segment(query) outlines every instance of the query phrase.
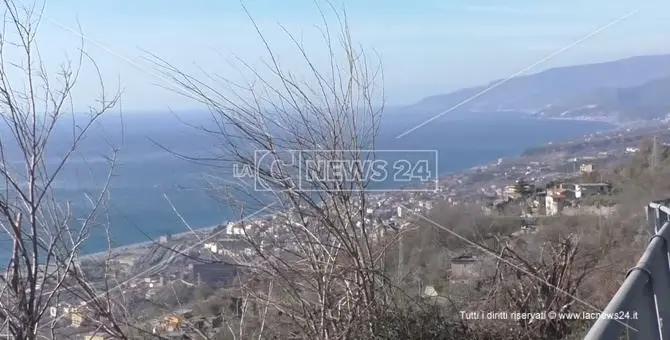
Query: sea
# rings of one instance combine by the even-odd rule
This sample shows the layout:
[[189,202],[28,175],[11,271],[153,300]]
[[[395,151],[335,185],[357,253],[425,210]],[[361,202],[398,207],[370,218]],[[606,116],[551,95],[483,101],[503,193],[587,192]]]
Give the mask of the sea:
[[[109,172],[109,157],[117,151],[116,166],[112,172],[108,201],[103,210],[114,247],[149,241],[163,235],[181,233],[193,228],[208,227],[239,218],[239,210],[230,208],[220,195],[204,189],[207,178],[214,178],[218,171],[210,166],[195,163],[187,156],[204,155],[220,146],[219,141],[200,131],[197,127],[208,126],[209,116],[199,113],[193,113],[194,120],[190,121],[171,113],[152,112],[121,115],[112,113],[93,126],[53,185],[56,199],[70,202],[76,213],[86,210],[96,198]],[[383,119],[376,145],[376,150],[396,150],[395,157],[404,157],[403,152],[421,150],[434,152],[437,158],[430,166],[441,174],[459,171],[506,157],[518,155],[529,147],[612,129],[613,125],[601,122],[535,119],[521,114],[480,113],[464,114],[436,119],[398,138],[398,136],[424,122],[427,117],[414,117],[395,113]],[[71,121],[61,126],[47,152],[47,163],[53,166],[65,152],[67,143],[72,138]],[[83,253],[99,252],[107,249],[108,241],[101,229],[93,232],[82,249]],[[10,240],[4,235],[0,235],[0,263],[6,263],[5,251],[11,248]],[[391,189],[407,185],[391,180],[376,184],[376,189]],[[18,154],[13,154],[13,164],[20,167],[22,162]]]

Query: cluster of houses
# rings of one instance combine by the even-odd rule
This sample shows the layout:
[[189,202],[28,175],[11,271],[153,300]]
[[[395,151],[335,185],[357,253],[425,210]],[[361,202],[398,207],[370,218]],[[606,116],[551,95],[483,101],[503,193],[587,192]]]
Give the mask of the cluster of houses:
[[611,184],[607,183],[561,183],[547,189],[544,195],[545,205],[545,214],[551,216],[560,214],[566,207],[576,207],[582,199],[592,196],[609,194],[612,188]]
[[[221,236],[203,244],[204,251],[223,256],[240,261],[247,259],[258,251],[257,247],[266,250],[276,249],[278,244],[285,245],[294,242],[290,229],[299,228],[305,223],[309,223],[309,217],[304,220],[294,212],[286,212],[243,222],[231,222],[224,226],[220,232]],[[409,224],[409,220],[416,214],[423,214],[433,208],[432,193],[406,193],[389,196],[373,196],[360,219],[355,222],[358,227],[366,227],[373,238],[378,238],[384,235],[385,230],[389,228],[398,229],[402,228]],[[250,235],[256,243],[253,247],[245,241]],[[352,209],[363,209],[359,206],[355,205]]]
[[163,339],[191,339],[190,334],[194,329],[203,334],[215,335],[224,324],[223,316],[219,315],[208,317],[200,316],[196,316],[191,309],[180,309],[156,321],[152,329],[153,334]]
[[[574,209],[581,207],[581,203],[587,198],[600,195],[608,195],[612,189],[612,184],[603,182],[585,183],[567,182],[551,183],[542,188],[538,188],[533,184],[519,180],[514,184],[506,186],[501,191],[500,198],[491,203],[492,206],[500,210],[514,202],[526,205],[522,210],[521,217],[544,216],[553,216],[561,214],[567,215],[572,214]],[[494,209],[483,207],[487,213],[491,213]]]

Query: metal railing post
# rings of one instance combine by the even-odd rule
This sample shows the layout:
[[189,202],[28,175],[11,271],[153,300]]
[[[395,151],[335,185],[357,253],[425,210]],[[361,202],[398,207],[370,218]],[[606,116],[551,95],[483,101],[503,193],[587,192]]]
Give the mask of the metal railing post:
[[[624,282],[630,280],[628,279],[637,281],[641,279],[643,283],[637,286],[637,289],[624,292],[624,294],[633,297],[629,304],[619,306],[623,318],[617,319],[631,326],[636,330],[628,330],[629,339],[638,339],[642,340],[655,339],[661,339],[655,291],[656,289],[661,290],[667,288],[661,286],[660,282],[655,282],[654,278],[655,276],[654,270],[660,268],[654,264],[659,263],[658,259],[668,258],[663,248],[665,241],[661,235],[656,234],[650,241],[647,247],[635,267],[631,269]],[[669,229],[668,225],[664,225],[660,232],[667,233]],[[668,267],[663,267],[661,271],[668,272]],[[657,213],[650,215],[658,217]],[[658,222],[658,218],[654,218],[654,221]],[[636,274],[638,274],[636,278],[631,278]]]
[[[640,292],[642,287],[646,284],[647,279],[642,271],[633,268],[626,277],[622,285],[602,313],[603,316],[611,316],[617,314],[622,311],[628,310],[634,312],[638,310],[632,310],[639,298],[635,292]],[[630,320],[615,320],[604,318],[596,320],[596,321],[588,332],[584,339],[593,340],[602,340],[617,339],[624,329],[632,327],[637,328],[634,324],[631,324]],[[635,332],[633,329],[631,332]]]
[[635,267],[630,270],[621,286],[608,304],[603,313],[605,317],[595,321],[585,338],[589,340],[601,340],[618,339],[624,329],[629,339],[651,340],[660,339],[670,340],[670,208],[670,200],[651,202],[645,210],[648,221],[648,227],[653,235],[648,245]]
[[656,211],[656,224],[657,232],[655,236],[663,240],[663,244],[660,251],[661,253],[653,265],[653,278],[654,282],[659,325],[662,339],[670,339],[670,306],[667,304],[670,303],[670,257],[668,240],[670,240],[670,231],[666,225],[670,220],[670,210],[667,206],[670,202],[670,200],[666,200],[659,204],[655,204],[654,207]]
[[592,340],[606,340],[620,338],[623,330],[628,335],[628,339],[653,340],[659,339],[670,340],[670,199],[648,203],[645,211],[648,222],[648,228],[653,234],[648,245],[638,261],[636,266],[629,271],[621,286],[609,302],[603,313],[605,317],[596,320],[586,335],[585,339]]
[[648,280],[638,298],[634,300],[634,307],[622,311],[621,317],[624,318],[617,320],[631,326],[636,330],[628,329],[629,339],[634,340],[641,340],[660,339],[659,326],[656,310],[656,304],[651,279],[648,272],[643,272],[642,275],[646,275]]
[[[657,286],[661,288],[659,291],[658,287],[656,296],[659,316],[659,323],[661,330],[662,339],[670,339],[670,306],[668,305],[670,302],[670,246],[669,242],[670,238],[670,233],[665,232],[659,236],[663,239],[664,243],[662,248],[663,256],[658,262],[659,272],[662,278],[659,278],[659,282]],[[670,215],[665,209],[659,219],[659,223],[665,226],[670,220]],[[670,227],[666,227],[666,229],[670,229]],[[666,270],[662,270],[663,267]]]
[[658,220],[659,209],[658,209],[654,207],[653,208],[651,204],[646,206],[646,215],[649,228],[650,231],[652,235],[656,234],[658,231]]
[[[652,282],[655,298],[658,322],[662,339],[670,339],[670,324],[667,323],[670,318],[670,305],[667,304],[670,303],[670,274],[668,258],[668,244],[665,235],[659,235],[653,237],[662,239],[663,243],[651,264]],[[668,226],[663,226],[662,231],[670,230]]]
[[661,230],[659,229],[667,222],[669,217],[668,212],[666,209],[661,209],[660,207],[654,210],[657,210],[657,219],[656,224],[657,232]]

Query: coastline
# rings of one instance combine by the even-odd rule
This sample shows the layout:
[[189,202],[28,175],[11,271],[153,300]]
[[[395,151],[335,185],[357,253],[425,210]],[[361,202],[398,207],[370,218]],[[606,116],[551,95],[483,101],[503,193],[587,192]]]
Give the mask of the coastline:
[[[501,110],[493,111],[493,114],[513,114],[523,116],[529,118],[541,120],[550,120],[573,121],[604,123],[617,126],[625,126],[630,124],[634,124],[639,122],[622,122],[615,118],[610,116],[557,116],[553,115],[549,116],[545,116],[542,112],[531,110],[523,110],[511,109],[507,110],[503,109]],[[475,113],[489,112],[491,111],[469,111]]]
[[633,122],[629,123],[625,122],[622,122],[615,118],[608,116],[545,116],[540,114],[534,113],[521,113],[530,118],[541,120],[571,121],[589,122],[600,123],[604,123],[615,126],[620,127],[624,127],[630,125],[635,123]]
[[[154,240],[150,240],[119,246],[103,251],[80,255],[80,260],[94,260],[106,257],[111,254],[111,257],[135,253],[139,251],[144,251],[151,246],[159,243],[160,237]],[[438,175],[438,179],[444,179],[448,177],[459,176],[464,176],[471,175],[479,169],[489,166],[493,162],[501,158],[494,158],[484,163],[454,171],[445,172]],[[171,241],[178,240],[191,236],[195,233],[202,233],[208,236],[215,229],[223,224],[200,227],[194,227],[192,231],[186,231],[169,235]],[[523,153],[530,148],[540,146],[540,144],[528,147],[517,154],[505,157],[505,159],[520,159],[524,157]],[[564,120],[585,121],[583,120],[571,118],[565,119],[558,118],[554,120]],[[569,142],[581,136],[576,136],[560,142]],[[546,120],[551,120],[554,118],[543,118]],[[393,192],[393,189],[389,189],[388,192]],[[378,194],[381,192],[375,191],[374,194]],[[592,119],[587,121],[595,122]],[[617,127],[619,125],[610,124]],[[607,122],[598,122],[601,123],[609,123]]]
[[612,126],[614,130],[626,129],[631,128],[637,128],[649,126],[655,123],[657,121],[646,121],[642,120],[638,121],[631,121],[623,122],[611,117],[605,116],[595,116],[597,117],[583,116],[560,117],[552,116],[542,116],[531,114],[527,117],[540,120],[570,121],[602,123],[607,124]]
[[[121,254],[143,250],[155,244],[159,244],[160,239],[150,240],[114,247],[103,251],[92,253],[83,254],[79,256],[80,260],[84,261],[88,260],[95,261],[101,258],[118,256]],[[194,231],[186,231],[179,233],[170,235],[170,240],[178,240],[192,235],[195,233],[209,233],[221,225],[215,225],[213,226],[197,227],[192,230]]]
[[[148,248],[159,243],[160,237],[165,235],[156,235],[153,240],[149,240],[145,236],[142,241],[124,244],[116,246],[110,249],[104,248],[100,251],[92,252],[87,252],[81,251],[79,257],[82,260],[92,260],[104,258],[108,256],[117,257],[130,253],[135,254],[139,252],[144,251]],[[450,171],[441,172],[438,177],[441,179],[451,176],[470,176],[473,172],[479,168],[485,167],[503,156],[507,160],[514,158],[521,157],[524,151],[535,146],[540,146],[544,144],[529,143],[524,150],[515,153],[502,156],[496,156],[484,161],[480,160],[473,164],[479,164]],[[595,133],[608,131],[612,128],[617,128],[623,126],[609,121],[589,119],[582,117],[544,117],[525,114],[522,117],[534,120],[553,120],[576,121],[599,123],[607,123],[607,127],[602,126],[596,129]],[[178,240],[185,237],[193,236],[193,232],[205,234],[219,226],[220,225],[207,225],[200,227],[194,227],[193,231],[187,230],[174,234],[170,235],[173,240]],[[575,135],[570,137],[556,141],[567,141],[582,137],[584,135]],[[393,190],[389,187],[389,191]]]

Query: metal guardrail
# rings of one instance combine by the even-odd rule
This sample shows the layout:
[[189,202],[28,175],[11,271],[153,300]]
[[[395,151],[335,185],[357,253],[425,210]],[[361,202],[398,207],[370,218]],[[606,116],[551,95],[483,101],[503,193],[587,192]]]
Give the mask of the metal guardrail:
[[669,259],[670,221],[670,200],[651,202],[646,208],[647,218],[651,231],[653,235],[648,246],[635,267],[629,271],[624,282],[607,306],[599,318],[593,325],[585,337],[586,340],[604,340],[617,339],[626,334],[628,339],[663,339],[670,340],[670,264]]

